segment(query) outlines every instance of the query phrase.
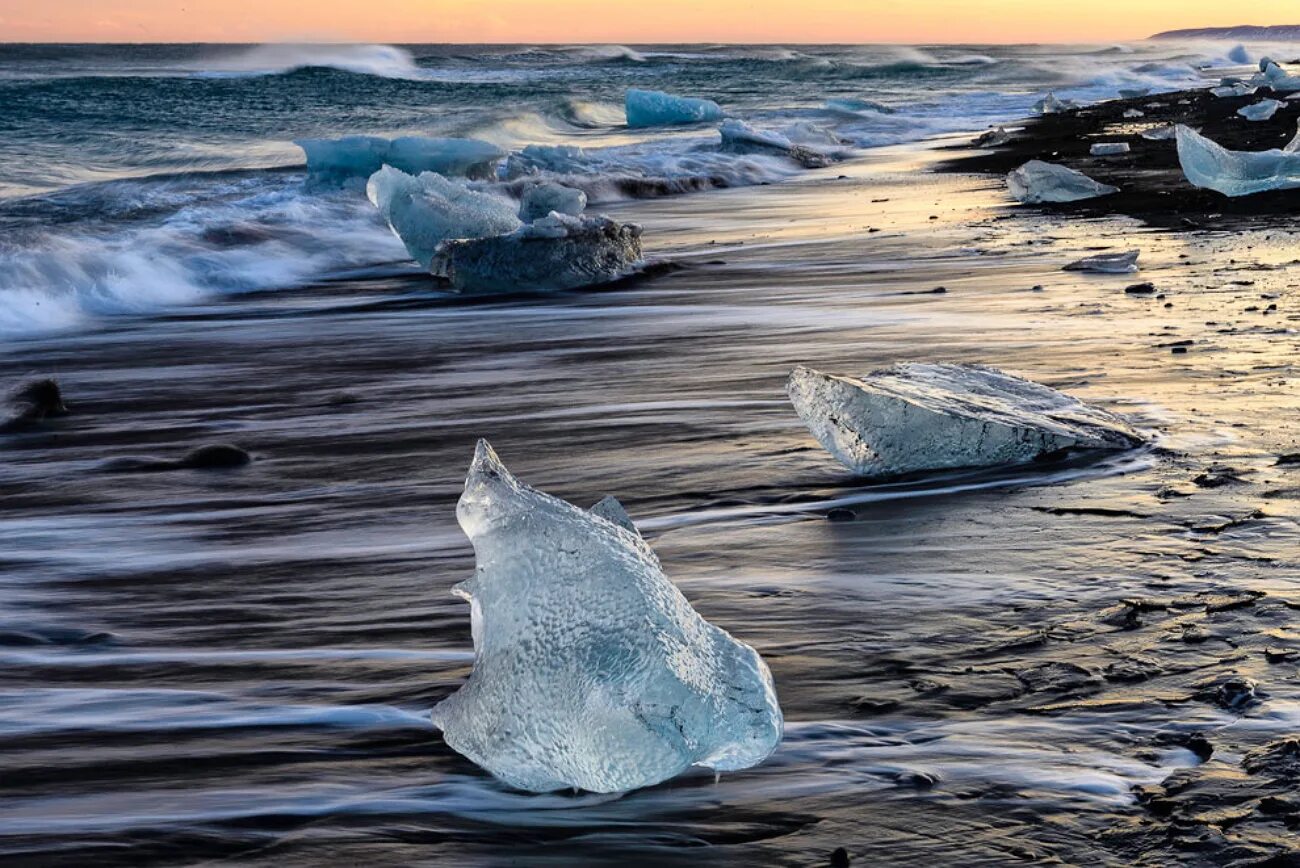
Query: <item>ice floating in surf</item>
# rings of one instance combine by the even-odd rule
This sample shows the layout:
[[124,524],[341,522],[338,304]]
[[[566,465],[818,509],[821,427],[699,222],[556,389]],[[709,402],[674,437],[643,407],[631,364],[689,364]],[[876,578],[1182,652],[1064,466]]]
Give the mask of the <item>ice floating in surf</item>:
[[552,212],[573,216],[579,215],[585,210],[587,203],[587,194],[581,190],[550,182],[544,182],[527,188],[522,195],[519,213],[520,218],[527,223],[547,216]]
[[466,684],[434,708],[432,717],[448,745],[511,786],[537,793],[572,788],[596,792],[619,792],[657,784],[696,765],[727,772],[756,765],[770,755],[782,738],[783,720],[769,671],[756,651],[703,619],[664,574],[657,559],[615,500],[607,498],[589,512],[531,488],[512,476],[486,442],[480,440],[457,509],[458,521],[475,548],[476,573],[452,591],[469,602],[476,663]]
[[720,106],[712,100],[677,96],[662,92],[636,89],[628,89],[625,98],[625,108],[628,127],[640,127],[685,124],[723,120],[724,114]]
[[338,183],[353,178],[368,178],[386,164],[409,174],[432,172],[451,177],[490,178],[495,174],[497,165],[507,153],[491,143],[474,139],[453,138],[405,137],[392,140],[368,136],[354,136],[334,140],[306,139],[294,142],[305,152],[309,174],[313,180]]
[[1075,170],[1059,165],[1036,160],[1032,160],[1007,174],[1007,184],[1011,195],[1020,202],[1028,204],[1072,202],[1117,193],[1119,188],[1098,182]]
[[827,374],[801,366],[791,372],[786,390],[797,412],[818,441],[856,475],[870,477],[891,476],[919,471],[1021,464],[1067,450],[1123,450],[1140,444],[1144,439],[1122,419],[1051,388],[988,367],[944,364],[902,364],[857,378]]
[[1090,148],[1090,155],[1095,156],[1110,156],[1126,154],[1131,150],[1130,145],[1126,142],[1116,142],[1102,143],[1093,143]]
[[448,239],[469,238],[507,234],[523,225],[516,214],[517,206],[515,201],[470,188],[463,182],[451,180],[429,171],[416,177],[387,165],[370,177],[367,186],[368,196],[413,258],[425,268],[436,271],[433,260],[439,245]]
[[1139,249],[1124,252],[1099,254],[1083,258],[1072,262],[1064,266],[1062,270],[1095,273],[1115,274],[1132,273],[1138,271],[1137,261],[1140,255]]
[[1237,114],[1253,122],[1265,121],[1271,119],[1278,109],[1283,107],[1284,103],[1273,99],[1267,99],[1238,109]]
[[[830,165],[835,161],[833,156],[803,144],[797,144],[788,135],[772,131],[760,130],[742,121],[728,118],[720,127],[721,145],[724,150],[743,153],[757,152],[777,154],[791,158],[806,168],[818,168]],[[797,134],[829,144],[834,137],[826,131],[808,124],[795,129]]]
[[826,99],[825,108],[829,111],[847,114],[861,114],[867,112],[883,114],[895,114],[896,110],[884,104],[869,100],[845,98]]
[[445,241],[437,248],[431,270],[448,278],[459,292],[562,291],[607,283],[633,272],[641,261],[641,227],[636,224],[622,224],[603,216],[574,216],[553,212],[508,234]]
[[1177,125],[1176,130],[1178,157],[1185,176],[1194,186],[1214,190],[1231,198],[1273,190],[1300,188],[1300,132],[1283,148],[1257,152],[1229,150],[1183,125]]

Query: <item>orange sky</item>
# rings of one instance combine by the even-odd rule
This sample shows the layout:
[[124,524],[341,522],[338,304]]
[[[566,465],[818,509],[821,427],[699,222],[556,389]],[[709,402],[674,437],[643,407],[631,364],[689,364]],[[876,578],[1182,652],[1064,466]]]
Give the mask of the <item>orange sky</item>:
[[1300,23],[1300,7],[1292,0],[1253,0],[1240,8],[1217,0],[811,0],[464,0],[83,0],[0,0],[0,41],[223,42],[334,40],[377,42],[617,42],[957,42],[1098,41],[1135,39],[1163,29],[1248,23]]

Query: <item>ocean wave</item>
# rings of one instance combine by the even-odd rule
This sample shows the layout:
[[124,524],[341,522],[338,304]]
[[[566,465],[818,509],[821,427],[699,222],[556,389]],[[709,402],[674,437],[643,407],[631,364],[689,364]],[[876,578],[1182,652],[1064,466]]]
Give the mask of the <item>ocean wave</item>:
[[368,44],[264,44],[233,54],[203,60],[194,71],[200,74],[228,76],[281,74],[307,68],[331,68],[353,73],[399,79],[418,79],[424,76],[411,53],[404,49],[389,45]]

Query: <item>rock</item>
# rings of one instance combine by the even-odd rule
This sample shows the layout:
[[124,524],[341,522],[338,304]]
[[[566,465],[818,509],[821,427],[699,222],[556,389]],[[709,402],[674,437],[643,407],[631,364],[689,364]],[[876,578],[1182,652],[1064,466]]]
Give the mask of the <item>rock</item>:
[[64,416],[68,414],[58,382],[52,378],[42,378],[23,383],[14,390],[9,397],[11,416],[0,424],[0,433],[19,432],[35,428],[48,419]]
[[1140,250],[1132,250],[1116,253],[1107,253],[1090,256],[1074,261],[1064,266],[1062,270],[1092,273],[1115,274],[1132,273],[1138,270],[1137,261],[1140,255]]

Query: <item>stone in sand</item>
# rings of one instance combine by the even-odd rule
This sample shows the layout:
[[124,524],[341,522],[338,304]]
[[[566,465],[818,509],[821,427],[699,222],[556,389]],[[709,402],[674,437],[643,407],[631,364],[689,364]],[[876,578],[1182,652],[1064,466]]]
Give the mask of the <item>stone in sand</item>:
[[1072,202],[1117,193],[1119,188],[1098,182],[1075,170],[1059,165],[1036,160],[1032,160],[1007,174],[1007,184],[1011,195],[1020,202],[1028,204]]
[[36,427],[47,419],[67,415],[68,410],[63,400],[62,393],[57,381],[52,378],[43,378],[22,383],[9,397],[11,412],[10,417],[0,422],[0,433],[18,432]]

